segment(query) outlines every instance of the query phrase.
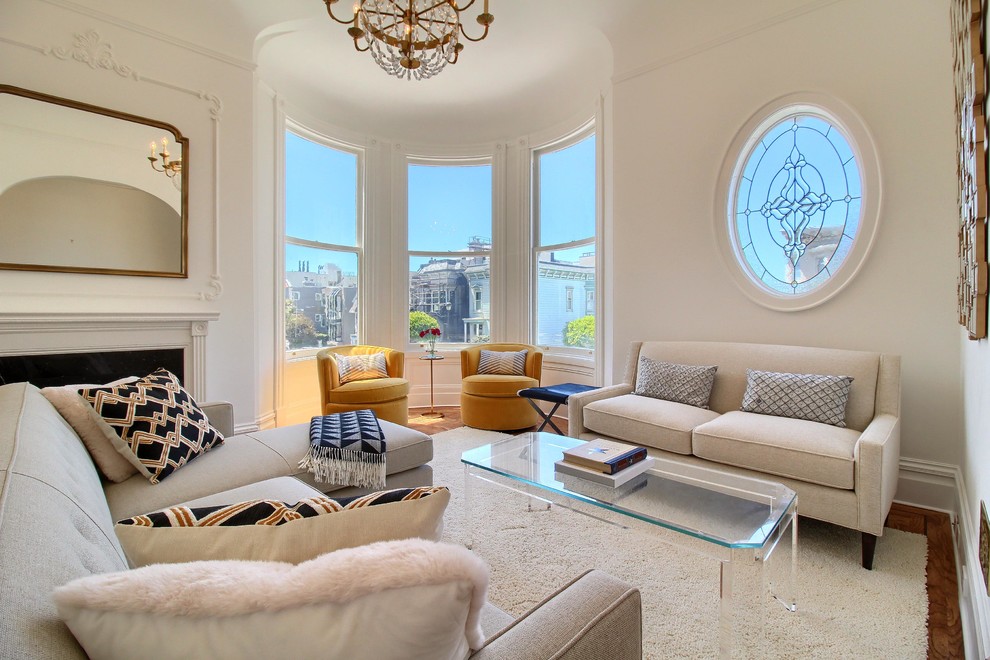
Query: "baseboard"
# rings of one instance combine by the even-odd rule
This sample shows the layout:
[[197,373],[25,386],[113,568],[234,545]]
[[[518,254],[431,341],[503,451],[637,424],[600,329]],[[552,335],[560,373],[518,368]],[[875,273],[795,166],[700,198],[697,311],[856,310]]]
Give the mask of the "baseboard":
[[955,548],[958,581],[959,585],[960,612],[966,658],[982,659],[990,657],[990,602],[984,582],[978,556],[979,539],[977,517],[979,503],[969,502],[961,471],[959,471],[956,481],[958,489],[958,521]]
[[899,502],[923,508],[947,512],[951,514],[958,514],[958,477],[960,473],[958,466],[908,458],[901,458],[899,465],[899,476],[895,499]]
[[274,410],[271,410],[256,419],[256,424],[259,430],[264,430],[274,428],[277,422],[277,417]]
[[948,512],[953,522],[953,541],[958,584],[960,613],[966,658],[981,659],[990,657],[990,603],[979,567],[978,550],[978,529],[975,525],[976,504],[969,502],[961,470],[954,465],[907,458],[901,458],[896,498],[897,502]]

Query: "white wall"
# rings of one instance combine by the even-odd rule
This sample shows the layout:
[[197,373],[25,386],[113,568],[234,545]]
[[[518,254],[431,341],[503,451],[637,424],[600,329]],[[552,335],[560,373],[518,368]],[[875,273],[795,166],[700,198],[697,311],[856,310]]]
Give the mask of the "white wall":
[[[958,465],[964,453],[961,413],[960,355],[955,296],[956,258],[955,166],[948,8],[925,0],[848,0],[764,26],[678,57],[634,75],[617,74],[613,91],[614,168],[613,279],[610,295],[614,306],[613,377],[619,379],[629,341],[644,339],[696,339],[826,346],[896,353],[902,355],[903,456]],[[856,109],[876,139],[884,183],[880,225],[872,255],[852,283],[830,301],[805,312],[775,312],[751,302],[732,281],[715,243],[714,203],[719,169],[735,133],[756,111],[772,99],[797,91],[828,93]]]
[[[5,83],[167,122],[177,127],[191,141],[186,165],[189,177],[189,278],[181,279],[0,271],[0,312],[5,316],[42,312],[220,312],[219,320],[210,324],[207,346],[206,398],[231,400],[235,405],[235,422],[243,427],[254,425],[256,413],[255,334],[252,173],[253,65],[200,48],[192,49],[178,39],[159,33],[150,18],[145,28],[72,3],[51,3],[38,0],[5,1],[0,29],[0,79]],[[145,144],[136,168],[148,168]]]
[[[990,601],[977,556],[981,504],[990,508],[990,401],[990,342],[986,339],[972,342],[961,328],[959,334],[962,351],[962,377],[964,396],[964,418],[965,452],[961,467],[963,484],[960,517],[961,542],[957,552],[957,561],[963,569],[960,587],[964,602],[970,603],[970,611],[977,615],[975,620],[968,620],[966,609],[963,610],[964,631],[967,635],[967,649],[973,656],[986,657],[990,654]],[[984,53],[990,52],[990,39],[984,34]]]

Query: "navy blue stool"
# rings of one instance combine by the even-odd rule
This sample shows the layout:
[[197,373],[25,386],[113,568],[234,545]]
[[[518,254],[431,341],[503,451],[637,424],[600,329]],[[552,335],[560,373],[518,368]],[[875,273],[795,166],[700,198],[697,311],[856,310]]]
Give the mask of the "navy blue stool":
[[[564,435],[551,419],[561,405],[566,405],[570,396],[599,388],[593,386],[570,383],[563,383],[544,387],[527,388],[517,392],[519,396],[525,398],[544,420],[537,430],[542,432],[548,423],[559,435]],[[554,404],[549,413],[545,413],[537,404],[535,400],[550,402]]]

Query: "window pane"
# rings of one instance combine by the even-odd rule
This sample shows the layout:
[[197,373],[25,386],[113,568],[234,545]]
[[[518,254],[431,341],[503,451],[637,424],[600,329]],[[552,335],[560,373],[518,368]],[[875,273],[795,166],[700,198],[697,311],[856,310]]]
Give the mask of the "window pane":
[[440,343],[488,342],[490,334],[490,262],[488,257],[474,256],[466,256],[454,258],[434,258],[410,257],[410,284],[409,299],[410,321],[410,342],[420,343],[419,331],[438,326],[442,332]]
[[473,245],[481,249],[490,249],[491,227],[492,174],[491,165],[455,166],[410,165],[408,167],[408,205],[409,249],[419,251],[468,251]]
[[294,350],[357,343],[358,307],[358,256],[353,253],[311,248],[287,244],[285,259],[285,326],[286,350]]
[[287,131],[285,142],[285,212],[286,232],[288,236],[326,243],[351,246],[357,246],[357,185],[358,163],[357,155],[313,142]]
[[852,148],[838,128],[820,117],[794,114],[769,128],[750,152],[742,155],[744,177],[735,190],[735,212],[730,216],[741,251],[746,273],[767,290],[778,295],[799,296],[809,293],[831,278],[847,257],[861,220],[861,176]]
[[537,344],[545,346],[593,349],[595,338],[595,256],[593,243],[581,247],[562,251],[544,251],[538,253],[538,266]]
[[596,185],[595,137],[593,133],[581,141],[561,150],[545,153],[538,155],[539,179],[539,245],[547,245],[566,243],[594,236],[596,208],[595,200]]

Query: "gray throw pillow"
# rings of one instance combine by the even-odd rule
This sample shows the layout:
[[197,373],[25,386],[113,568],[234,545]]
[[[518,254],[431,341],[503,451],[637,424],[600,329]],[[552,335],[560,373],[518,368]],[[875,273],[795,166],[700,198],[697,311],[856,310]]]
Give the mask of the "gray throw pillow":
[[704,366],[686,365],[657,361],[644,357],[640,357],[637,372],[635,394],[684,404],[707,409],[714,382],[717,366]]
[[853,378],[848,376],[782,373],[747,370],[747,387],[742,400],[742,411],[814,421],[841,427],[846,427],[844,417]]
[[477,372],[480,375],[509,375],[524,376],[528,350],[500,352],[481,349],[480,353],[479,364]]

